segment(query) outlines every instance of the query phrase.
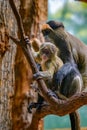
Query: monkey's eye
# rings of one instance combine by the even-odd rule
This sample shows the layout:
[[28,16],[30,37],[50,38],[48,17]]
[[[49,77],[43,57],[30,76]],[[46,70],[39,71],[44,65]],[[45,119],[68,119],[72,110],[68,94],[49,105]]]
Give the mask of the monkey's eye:
[[50,51],[49,51],[46,49],[42,50],[42,51],[41,55],[42,54],[50,55]]
[[48,29],[44,30],[42,30],[43,35],[45,36],[49,34],[50,32],[50,30]]

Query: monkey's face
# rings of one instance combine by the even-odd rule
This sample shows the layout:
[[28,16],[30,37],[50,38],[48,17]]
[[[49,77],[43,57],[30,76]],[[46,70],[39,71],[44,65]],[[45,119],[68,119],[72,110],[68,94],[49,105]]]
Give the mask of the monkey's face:
[[40,55],[41,59],[45,61],[45,62],[52,59],[55,55],[57,55],[58,50],[55,45],[49,42],[46,42],[42,44],[40,48]]
[[52,29],[48,24],[44,24],[42,27],[42,32],[46,42],[52,42],[52,41],[49,37],[49,35],[52,30]]
[[45,39],[45,41],[49,42],[53,42],[53,38],[52,40],[51,37],[49,39],[49,35],[55,32],[55,35],[57,30],[57,29],[61,28],[64,29],[64,27],[63,23],[55,21],[49,21],[45,24],[43,24],[42,28],[42,32]]
[[63,28],[64,30],[64,26],[63,23],[55,21],[49,21],[45,24],[43,24],[42,28],[42,32],[44,36],[49,35],[50,31],[55,30],[57,30],[59,28]]
[[44,61],[45,62],[49,60],[50,58],[50,52],[48,48],[45,48],[41,50],[40,56],[43,62]]
[[42,32],[44,36],[48,35],[49,34],[51,29],[49,25],[48,24],[44,24],[42,27]]

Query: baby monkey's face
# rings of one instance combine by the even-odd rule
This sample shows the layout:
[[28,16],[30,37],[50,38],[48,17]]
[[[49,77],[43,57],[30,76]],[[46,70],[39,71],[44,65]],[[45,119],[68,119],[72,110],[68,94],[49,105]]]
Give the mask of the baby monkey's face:
[[49,60],[50,58],[50,52],[48,48],[43,48],[41,51],[40,56],[43,62],[44,61],[45,62]]
[[53,59],[57,54],[58,50],[55,45],[49,42],[47,42],[43,43],[40,47],[40,52],[39,50],[40,54],[40,58],[42,59],[42,62],[45,62],[49,60],[49,61],[52,60],[53,60]]

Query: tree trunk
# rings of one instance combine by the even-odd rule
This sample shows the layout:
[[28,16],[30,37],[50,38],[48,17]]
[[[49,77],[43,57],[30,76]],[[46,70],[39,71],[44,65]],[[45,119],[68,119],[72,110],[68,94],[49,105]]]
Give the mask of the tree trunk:
[[[33,119],[33,115],[28,113],[27,108],[28,105],[30,101],[36,101],[37,99],[37,93],[30,89],[30,85],[32,78],[32,72],[29,64],[28,64],[26,59],[20,47],[18,46],[17,45],[17,50],[15,60],[15,89],[14,94],[13,111],[13,130],[31,130],[36,130],[40,129],[38,127],[39,122],[38,118]],[[29,36],[30,39],[34,32],[34,34],[35,36],[40,38],[40,35],[38,35],[40,30],[39,31],[40,24],[38,24],[47,18],[47,14],[44,12],[47,12],[47,0],[45,3],[44,0],[25,0],[20,0],[20,6],[19,11],[22,18],[23,23],[26,35]],[[44,7],[46,8],[44,11]],[[16,114],[15,112],[16,110]],[[19,32],[18,33],[19,35]]]
[[[29,102],[36,101],[37,99],[37,93],[36,93],[30,88],[30,84],[32,80],[32,72],[30,66],[27,61],[22,51],[21,47],[17,46],[17,50],[15,44],[12,44],[12,41],[8,39],[8,33],[16,37],[18,36],[20,38],[19,30],[17,29],[17,25],[14,17],[10,7],[8,1],[4,0],[0,0],[0,130],[42,130],[43,128],[41,124],[43,124],[41,118],[49,114],[53,114],[62,116],[66,114],[70,113],[74,111],[81,106],[85,104],[87,104],[87,95],[86,93],[78,94],[66,101],[60,101],[60,100],[48,95],[46,90],[43,86],[39,86],[43,92],[44,97],[49,103],[49,105],[48,105],[43,106],[40,111],[33,111],[33,113],[28,113],[27,108]],[[42,40],[42,36],[40,34],[40,25],[46,20],[47,16],[47,1],[41,0],[19,0],[21,1],[15,0],[16,5],[19,10],[23,23],[26,35],[30,38],[34,33],[35,37],[38,37]],[[9,47],[10,44],[10,49]]]
[[16,36],[17,28],[16,24],[16,20],[14,20],[14,18],[8,2],[9,1],[4,0],[0,0],[0,130],[12,130],[12,96],[14,92],[14,74],[13,76],[14,70],[14,60],[16,49],[16,45],[11,43],[13,42],[11,40],[10,43],[7,35],[9,33],[15,36]]
[[[10,40],[8,45],[8,37],[4,35],[7,33],[7,28],[12,36],[17,37],[17,26],[16,21],[9,5],[9,2],[5,0],[1,0],[0,3],[0,130],[42,130],[41,123],[40,118],[33,116],[33,114],[29,114],[27,110],[27,107],[30,101],[35,101],[37,97],[37,95],[31,88],[30,90],[30,85],[32,78],[32,72],[29,64],[28,64],[26,59],[20,47],[15,45],[14,43],[13,45],[11,40]],[[19,0],[21,1],[15,0],[16,5],[19,10],[20,13],[22,18],[25,31],[26,35],[28,35],[30,39],[34,32],[34,36],[39,37],[42,41],[42,36],[39,34],[40,24],[41,23],[47,19],[47,1],[41,0]],[[6,39],[5,41],[2,39]],[[9,50],[9,46],[10,44],[10,48]],[[18,35],[19,37],[19,32]]]

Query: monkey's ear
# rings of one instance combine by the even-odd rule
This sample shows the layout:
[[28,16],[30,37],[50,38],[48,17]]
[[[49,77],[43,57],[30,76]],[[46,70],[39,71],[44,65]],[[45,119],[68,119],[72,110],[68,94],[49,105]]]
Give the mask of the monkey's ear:
[[47,24],[43,24],[41,30],[43,31],[47,30],[51,30],[51,27]]
[[62,22],[51,20],[52,21],[48,21],[47,24],[54,30],[61,27],[64,28],[64,26]]
[[49,34],[50,33],[50,29],[51,30],[53,29],[47,24],[43,24],[41,29],[44,36]]

